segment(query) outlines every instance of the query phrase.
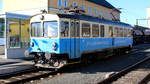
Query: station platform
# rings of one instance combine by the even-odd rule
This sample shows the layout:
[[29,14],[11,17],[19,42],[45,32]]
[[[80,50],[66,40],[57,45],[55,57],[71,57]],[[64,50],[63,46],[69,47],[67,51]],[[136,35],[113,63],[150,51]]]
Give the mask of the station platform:
[[34,62],[25,60],[19,59],[0,59],[0,75],[10,73],[19,71],[32,68],[33,67],[33,63]]

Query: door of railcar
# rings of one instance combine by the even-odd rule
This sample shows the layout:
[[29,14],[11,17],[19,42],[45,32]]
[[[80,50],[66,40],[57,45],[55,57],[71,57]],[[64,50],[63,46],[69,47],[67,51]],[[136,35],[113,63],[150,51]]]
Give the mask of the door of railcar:
[[70,23],[71,21],[70,26],[70,38],[71,36],[70,43],[70,54],[71,58],[78,58],[80,55],[80,25],[79,20],[71,20]]

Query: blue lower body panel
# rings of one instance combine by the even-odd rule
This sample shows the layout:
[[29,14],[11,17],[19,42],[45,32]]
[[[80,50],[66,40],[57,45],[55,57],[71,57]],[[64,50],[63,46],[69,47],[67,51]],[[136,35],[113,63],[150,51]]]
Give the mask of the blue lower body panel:
[[[95,51],[99,51],[105,49],[109,49],[110,47],[110,49],[114,47],[125,47],[132,46],[133,40],[132,42],[132,38],[63,38],[59,39],[58,37],[58,39],[46,38],[32,38],[31,41],[31,43],[34,43],[34,46],[30,46],[30,52],[48,52],[58,54],[68,54],[70,59],[78,58],[84,53],[92,52]],[[54,45],[53,45],[54,43],[58,45],[55,45],[56,49],[54,49]]]

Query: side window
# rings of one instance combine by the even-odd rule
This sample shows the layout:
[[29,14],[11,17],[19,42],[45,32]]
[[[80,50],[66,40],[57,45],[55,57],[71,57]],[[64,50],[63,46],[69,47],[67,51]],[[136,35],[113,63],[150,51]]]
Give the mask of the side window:
[[80,23],[78,22],[71,22],[70,27],[70,37],[80,37]]
[[92,36],[95,37],[99,37],[99,25],[97,24],[93,24],[92,27]]
[[100,26],[100,32],[101,30],[100,35],[102,37],[106,36],[105,35],[105,26],[103,25]]
[[126,36],[131,37],[132,37],[132,30],[130,29],[128,29],[128,35]]
[[124,37],[123,27],[122,29],[121,27],[121,37]]
[[118,28],[119,27],[115,27],[114,30],[113,37],[117,37],[118,33],[117,34]]
[[113,27],[111,26],[109,26],[109,37],[113,37]]
[[118,27],[117,33],[117,37],[120,37],[120,28]]
[[74,25],[76,25],[75,30],[76,28],[76,37],[80,37],[80,23],[79,22],[75,22],[77,23]]
[[70,29],[70,37],[75,37],[75,23],[73,22],[71,22]]
[[128,29],[124,28],[124,37],[127,37],[127,30]]
[[69,33],[69,22],[67,21],[61,21],[61,27],[60,25],[61,30],[60,28],[61,37],[68,37]]
[[118,28],[118,37],[122,37],[122,28]]
[[90,33],[91,35],[90,30],[90,24],[88,23],[83,23],[82,26],[82,37],[90,37],[91,36]]

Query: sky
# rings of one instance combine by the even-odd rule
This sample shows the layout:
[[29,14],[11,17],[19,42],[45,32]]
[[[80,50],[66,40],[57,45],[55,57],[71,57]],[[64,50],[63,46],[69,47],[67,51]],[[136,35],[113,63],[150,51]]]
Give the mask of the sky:
[[[122,11],[121,16],[121,21],[128,23],[132,25],[135,25],[136,23],[136,19],[143,19],[147,18],[147,8],[150,7],[150,0],[107,0],[107,1],[117,8],[123,8],[119,11]],[[147,21],[141,20],[139,21],[139,25],[143,26],[147,26]],[[0,0],[0,12],[2,9],[2,0]]]
[[2,11],[2,0],[0,0],[0,11]]
[[[132,25],[135,25],[136,23],[136,19],[143,19],[147,18],[147,8],[150,7],[150,0],[107,0],[107,1],[117,8],[123,8],[119,11],[122,11],[121,16],[121,21],[128,23]],[[147,26],[147,21],[145,20],[140,20],[138,21],[139,25],[144,26],[148,27]]]

